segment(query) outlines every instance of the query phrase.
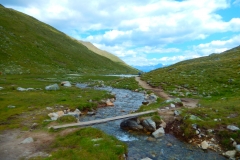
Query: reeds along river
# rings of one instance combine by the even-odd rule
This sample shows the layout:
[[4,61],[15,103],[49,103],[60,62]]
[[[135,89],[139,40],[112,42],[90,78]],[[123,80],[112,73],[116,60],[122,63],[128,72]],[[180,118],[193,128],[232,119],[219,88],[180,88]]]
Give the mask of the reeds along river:
[[[151,136],[143,135],[136,135],[120,129],[120,124],[123,121],[121,120],[114,121],[102,124],[92,126],[103,131],[108,134],[116,137],[120,140],[128,144],[128,160],[139,160],[147,157],[156,160],[218,160],[227,159],[215,152],[208,150],[209,151],[204,151],[201,149],[180,141],[173,136],[168,134],[158,139],[151,138]],[[94,89],[106,90],[116,94],[116,100],[114,103],[114,107],[98,108],[96,115],[91,116],[87,116],[81,117],[80,121],[87,121],[97,119],[101,119],[128,114],[129,112],[137,110],[142,104],[142,101],[144,101],[144,94],[123,89],[117,89],[109,87],[103,87]],[[86,84],[77,84],[77,87],[82,88],[88,87]]]

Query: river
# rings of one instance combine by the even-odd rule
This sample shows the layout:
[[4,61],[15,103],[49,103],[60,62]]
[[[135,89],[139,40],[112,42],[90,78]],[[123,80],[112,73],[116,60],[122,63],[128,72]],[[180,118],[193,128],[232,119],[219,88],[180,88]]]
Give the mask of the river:
[[[106,123],[92,126],[101,130],[110,135],[114,136],[120,140],[125,142],[128,146],[128,151],[127,160],[140,160],[147,157],[156,160],[222,160],[227,158],[222,156],[217,153],[210,150],[205,151],[192,145],[186,143],[179,140],[172,135],[168,134],[158,139],[148,138],[152,136],[133,134],[121,129],[120,124],[123,120],[118,120],[110,122]],[[100,87],[94,89],[102,90],[106,90],[112,93],[116,93],[116,100],[114,103],[114,107],[99,108],[96,113],[96,115],[90,116],[82,116],[80,121],[87,121],[91,120],[107,118],[122,115],[128,114],[129,112],[137,110],[142,104],[142,101],[144,101],[144,94],[137,92],[133,92],[129,90],[112,88],[112,87]],[[80,88],[85,88],[88,86],[85,84],[77,84],[76,86]]]

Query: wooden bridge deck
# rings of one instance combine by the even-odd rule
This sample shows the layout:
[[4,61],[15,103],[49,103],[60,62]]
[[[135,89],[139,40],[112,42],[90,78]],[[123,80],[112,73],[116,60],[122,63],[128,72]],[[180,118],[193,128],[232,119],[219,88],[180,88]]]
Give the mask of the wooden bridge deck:
[[131,114],[119,116],[103,119],[93,120],[91,121],[81,122],[70,124],[68,124],[56,126],[49,127],[49,128],[58,129],[62,128],[73,127],[77,126],[82,127],[96,124],[109,122],[110,121],[118,120],[120,119],[131,118],[146,114],[157,112],[157,110],[152,110],[148,111],[142,112]]

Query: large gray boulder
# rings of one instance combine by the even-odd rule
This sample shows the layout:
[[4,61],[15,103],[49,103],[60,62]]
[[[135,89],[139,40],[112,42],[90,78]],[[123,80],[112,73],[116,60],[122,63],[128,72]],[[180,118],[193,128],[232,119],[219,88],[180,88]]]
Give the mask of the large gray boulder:
[[45,90],[50,90],[48,91],[53,90],[55,91],[60,89],[58,85],[59,84],[55,84],[51,85],[47,86],[46,85]]
[[131,130],[138,131],[143,129],[143,126],[138,124],[136,120],[132,119],[127,119],[129,120],[124,120],[123,123],[122,121],[120,125],[121,129],[127,130]]
[[161,136],[165,135],[165,131],[164,128],[160,127],[160,128],[156,130],[156,131],[151,134],[156,138],[163,137]]
[[154,132],[156,129],[156,123],[151,119],[149,118],[144,120],[143,119],[142,124],[147,131],[149,131]]

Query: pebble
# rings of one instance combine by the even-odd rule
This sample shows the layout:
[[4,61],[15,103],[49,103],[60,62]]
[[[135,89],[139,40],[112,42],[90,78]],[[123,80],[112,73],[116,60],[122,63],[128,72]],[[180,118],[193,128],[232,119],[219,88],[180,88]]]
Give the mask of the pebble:
[[203,149],[207,149],[209,146],[208,142],[204,141],[201,143],[201,148]]

